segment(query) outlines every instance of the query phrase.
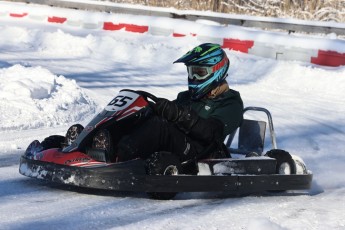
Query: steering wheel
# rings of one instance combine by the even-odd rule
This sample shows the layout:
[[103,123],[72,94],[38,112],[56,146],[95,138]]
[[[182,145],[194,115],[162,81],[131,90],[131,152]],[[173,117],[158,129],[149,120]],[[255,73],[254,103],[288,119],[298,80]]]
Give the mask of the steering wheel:
[[145,91],[139,90],[124,89],[120,91],[128,91],[139,94],[139,95],[144,97],[144,98],[147,102],[151,103],[153,103],[148,100],[151,99],[155,104],[159,99],[157,97],[150,93]]
[[[144,99],[151,105],[149,106],[153,106],[159,99],[154,95],[148,92],[141,90],[124,89],[120,90],[121,91],[127,91],[139,94],[140,96],[144,97]],[[150,98],[151,100],[151,101],[149,100]]]
[[148,92],[139,90],[135,91],[135,92],[142,96],[148,101],[148,99],[150,99],[154,102],[156,103],[158,100],[158,98],[152,94]]

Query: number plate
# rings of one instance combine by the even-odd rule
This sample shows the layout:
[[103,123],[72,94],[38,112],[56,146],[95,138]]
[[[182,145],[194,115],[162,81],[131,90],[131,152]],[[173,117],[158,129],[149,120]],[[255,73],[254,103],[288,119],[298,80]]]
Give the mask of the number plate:
[[123,110],[130,106],[139,96],[139,95],[133,92],[127,91],[121,91],[105,108],[105,110],[115,112],[113,111],[118,111]]

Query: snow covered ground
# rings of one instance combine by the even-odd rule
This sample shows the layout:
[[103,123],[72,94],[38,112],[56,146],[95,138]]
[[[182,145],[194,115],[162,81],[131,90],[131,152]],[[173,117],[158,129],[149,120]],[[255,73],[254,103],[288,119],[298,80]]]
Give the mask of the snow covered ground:
[[[52,184],[24,177],[18,173],[19,157],[34,138],[40,140],[51,134],[64,134],[69,126],[77,122],[85,124],[123,88],[146,90],[158,96],[173,99],[178,92],[186,89],[185,66],[171,63],[200,42],[193,37],[177,38],[130,33],[122,31],[113,32],[64,27],[57,24],[47,24],[1,16],[0,22],[0,229],[289,229],[345,229],[345,98],[345,67],[332,68],[322,67],[300,62],[270,60],[236,52],[228,51],[231,63],[228,80],[231,87],[240,92],[246,106],[260,106],[269,109],[272,113],[278,140],[278,147],[302,157],[314,175],[311,191],[304,191],[236,197],[223,193],[181,193],[172,201],[157,201],[148,199],[144,193],[129,193],[76,188]],[[267,139],[267,151],[271,145]],[[257,118],[261,116],[248,114]]]

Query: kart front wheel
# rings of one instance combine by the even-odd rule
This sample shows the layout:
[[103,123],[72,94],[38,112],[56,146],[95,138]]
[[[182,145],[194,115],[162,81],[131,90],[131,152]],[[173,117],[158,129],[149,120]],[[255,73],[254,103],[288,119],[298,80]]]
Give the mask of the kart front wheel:
[[[182,167],[180,162],[176,156],[168,152],[159,152],[151,155],[146,161],[146,171],[148,175],[162,175],[171,176],[178,175],[181,171],[182,173]],[[163,200],[167,200],[171,199],[175,197],[177,193],[175,192],[151,192],[147,193],[150,198],[154,199]]]
[[82,125],[78,124],[73,124],[67,131],[65,137],[65,145],[68,146],[72,144],[77,138],[84,128]]
[[64,136],[56,135],[52,135],[47,137],[41,142],[41,146],[43,147],[42,151],[43,150],[54,148],[61,148],[65,138]]

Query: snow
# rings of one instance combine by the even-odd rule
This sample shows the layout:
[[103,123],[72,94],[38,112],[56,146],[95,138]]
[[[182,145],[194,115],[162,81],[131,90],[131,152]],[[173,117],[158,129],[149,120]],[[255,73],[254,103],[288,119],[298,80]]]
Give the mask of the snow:
[[[284,193],[270,193],[239,197],[223,193],[181,193],[172,201],[157,201],[148,199],[145,193],[119,192],[77,188],[53,184],[25,177],[18,173],[19,157],[33,139],[43,140],[48,135],[57,134],[64,135],[70,124],[79,123],[84,125],[123,88],[146,90],[158,96],[173,99],[178,92],[186,89],[186,71],[183,65],[171,63],[191,48],[199,44],[198,40],[191,36],[179,38],[130,33],[123,31],[112,31],[90,30],[28,20],[22,20],[0,16],[0,198],[0,229],[269,229],[344,229],[345,195],[345,168],[345,106],[345,67],[330,68],[294,61],[278,61],[231,51],[227,51],[231,64],[228,80],[231,87],[240,92],[246,106],[258,106],[267,108],[273,115],[278,147],[302,158],[314,175],[312,188],[308,191],[291,191]],[[264,115],[249,113],[247,117],[262,119]],[[275,33],[267,33],[268,41],[275,40]],[[306,44],[314,38],[300,37],[301,41]],[[266,151],[270,148],[270,139],[266,137]],[[234,33],[244,30],[233,26]],[[15,4],[1,2],[1,6]],[[337,49],[345,51],[345,46]],[[79,15],[88,15],[86,11]],[[178,20],[180,24],[186,21]]]
[[[0,69],[0,114],[0,130],[14,130],[36,128],[47,126],[52,127],[58,125],[67,124],[71,122],[79,120],[95,113],[95,104],[83,91],[76,83],[75,80],[66,79],[64,76],[55,76],[48,70],[42,67],[27,67],[17,64],[7,68]],[[71,111],[66,115],[66,111]]]
[[[62,9],[39,5],[30,5],[29,11],[25,4],[21,3],[10,3],[0,2],[0,12],[16,12],[20,14],[24,12],[29,12],[29,16],[23,19],[16,19],[11,21],[17,21],[22,20],[32,22],[31,16],[36,16],[38,17],[46,15],[67,18],[66,24],[70,23],[74,23],[78,25],[89,26],[97,28],[102,28],[102,22],[122,23],[149,26],[149,27],[167,30],[172,30],[176,33],[185,34],[197,34],[199,38],[206,37],[217,39],[230,38],[244,40],[253,40],[257,43],[262,43],[268,46],[282,46],[288,48],[302,48],[308,50],[323,50],[336,51],[340,53],[345,53],[345,40],[337,38],[335,34],[309,36],[306,40],[306,35],[298,33],[288,34],[289,32],[263,32],[257,29],[228,25],[219,26],[219,24],[208,20],[203,20],[189,21],[178,19],[150,16],[118,14],[107,14],[99,12],[78,11],[74,9]],[[59,42],[61,34],[52,34],[44,36],[52,36],[54,41],[57,43],[55,48],[62,46],[62,51],[56,50],[58,55],[65,50],[72,52],[76,49],[81,49],[74,51],[79,53],[88,52],[92,45],[102,45],[97,39],[92,36],[87,37],[91,40],[82,41],[87,44],[82,47],[76,47],[72,44],[78,42],[78,38],[71,39],[71,44],[63,44]],[[312,22],[311,25],[336,26],[341,28],[345,25],[340,23],[333,24],[333,22],[317,22]],[[302,20],[292,19],[275,19],[279,22],[284,21],[288,23],[300,24]],[[117,6],[120,5],[115,3],[89,1],[88,4],[109,4]],[[29,39],[35,38],[35,34],[29,35],[17,32],[19,37],[25,36]],[[152,7],[140,6],[143,9],[164,11],[164,9]],[[215,14],[221,17],[228,17],[228,14]],[[197,13],[212,15],[212,12],[199,12]],[[124,5],[127,7],[139,7],[135,6]],[[306,25],[310,22],[303,21]],[[70,25],[68,29],[74,29]],[[37,39],[45,39],[38,36]],[[55,50],[52,46],[50,51]],[[186,11],[187,14],[192,12]],[[4,21],[7,18],[3,17]]]

